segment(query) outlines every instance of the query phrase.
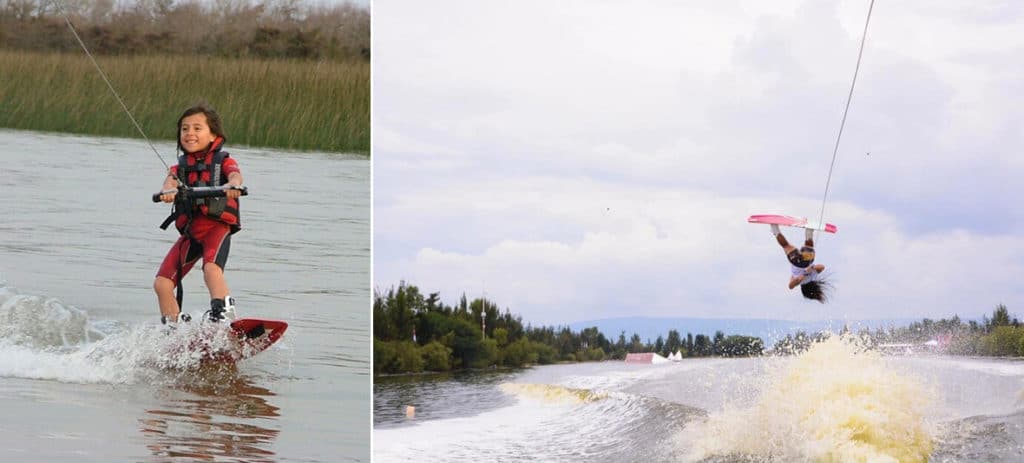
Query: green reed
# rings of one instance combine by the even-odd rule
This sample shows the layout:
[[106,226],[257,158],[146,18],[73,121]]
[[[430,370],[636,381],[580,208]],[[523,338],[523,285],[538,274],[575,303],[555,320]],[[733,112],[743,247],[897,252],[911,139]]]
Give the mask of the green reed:
[[[204,100],[220,112],[229,145],[370,154],[370,65],[366,62],[343,62],[253,59],[230,59],[205,56],[104,56],[96,59],[142,128],[151,139],[174,141],[177,133],[175,124],[183,109]],[[85,54],[44,54],[0,50],[0,127],[19,129],[123,137],[141,137]]]

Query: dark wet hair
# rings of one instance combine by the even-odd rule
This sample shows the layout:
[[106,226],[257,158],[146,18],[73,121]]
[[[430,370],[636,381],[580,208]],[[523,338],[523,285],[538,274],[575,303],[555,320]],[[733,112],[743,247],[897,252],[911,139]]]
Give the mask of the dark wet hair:
[[183,114],[178,119],[176,127],[177,132],[176,137],[178,140],[178,149],[184,152],[184,148],[180,145],[180,137],[181,125],[184,118],[201,113],[205,115],[211,132],[212,133],[226,140],[226,136],[223,129],[221,119],[217,112],[205,102],[201,102],[185,110]]
[[829,301],[834,287],[828,280],[819,276],[819,279],[815,281],[800,285],[801,292],[805,298],[817,301],[823,304]]

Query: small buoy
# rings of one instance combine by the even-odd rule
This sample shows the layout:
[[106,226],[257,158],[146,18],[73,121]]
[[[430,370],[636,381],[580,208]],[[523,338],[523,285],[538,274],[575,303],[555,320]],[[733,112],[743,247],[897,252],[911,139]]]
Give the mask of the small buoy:
[[415,417],[415,407],[410,405],[406,406],[405,413],[407,418],[411,419]]

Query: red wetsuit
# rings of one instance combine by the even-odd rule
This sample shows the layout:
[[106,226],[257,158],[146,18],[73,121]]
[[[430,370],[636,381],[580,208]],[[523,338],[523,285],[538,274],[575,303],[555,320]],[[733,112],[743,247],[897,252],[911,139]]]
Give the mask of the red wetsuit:
[[[187,218],[184,214],[178,217],[176,225],[180,230],[184,229],[182,234],[171,248],[165,257],[156,276],[162,276],[176,282],[191,270],[197,260],[202,256],[204,263],[213,262],[223,269],[226,263],[230,247],[230,237],[233,225],[237,228],[237,217],[233,218],[234,224],[202,214],[197,210],[193,215],[191,222],[187,224]],[[240,173],[237,161],[227,156],[221,164],[222,177],[226,178],[232,173]],[[223,141],[219,137],[208,150],[187,154],[199,161],[205,160],[212,151],[219,149]],[[172,175],[177,175],[179,165],[174,165],[169,168]],[[179,263],[181,263],[182,275],[177,275]],[[200,245],[194,247],[193,240]]]

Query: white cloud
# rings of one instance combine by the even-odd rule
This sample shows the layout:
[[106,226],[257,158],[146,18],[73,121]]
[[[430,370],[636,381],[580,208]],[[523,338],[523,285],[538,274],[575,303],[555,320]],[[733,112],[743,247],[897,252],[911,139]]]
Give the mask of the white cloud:
[[1024,168],[1019,152],[1024,64],[1015,58],[1024,48],[1022,8],[996,2],[974,5],[967,12],[959,2],[912,2],[876,4],[863,63],[832,184],[826,219],[840,224],[840,234],[821,239],[820,259],[834,270],[839,291],[834,304],[822,307],[802,303],[795,291],[786,291],[787,268],[766,228],[743,223],[749,213],[777,213],[817,216],[866,12],[865,2],[749,2],[699,5],[653,0],[642,2],[380,2],[375,5],[374,68],[375,284],[390,285],[404,279],[452,300],[461,293],[487,295],[530,321],[549,323],[625,315],[845,318],[977,316],[1000,302],[1019,305],[1024,299],[1012,281],[1022,271],[1024,216],[1012,202]]

